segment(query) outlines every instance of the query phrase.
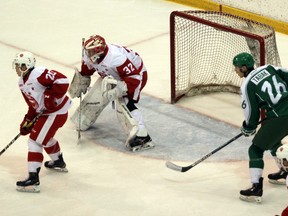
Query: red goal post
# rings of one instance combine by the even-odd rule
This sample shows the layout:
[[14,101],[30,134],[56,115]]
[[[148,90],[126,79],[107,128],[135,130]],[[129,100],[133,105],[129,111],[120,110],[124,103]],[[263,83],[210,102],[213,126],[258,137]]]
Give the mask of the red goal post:
[[268,25],[237,16],[222,12],[214,11],[173,11],[170,15],[170,44],[171,78],[171,103],[176,103],[183,95],[190,96],[214,92],[230,92],[239,93],[242,81],[234,71],[232,63],[233,57],[241,52],[246,52],[251,53],[255,60],[256,66],[270,64],[281,66],[280,58],[278,53],[274,29]]

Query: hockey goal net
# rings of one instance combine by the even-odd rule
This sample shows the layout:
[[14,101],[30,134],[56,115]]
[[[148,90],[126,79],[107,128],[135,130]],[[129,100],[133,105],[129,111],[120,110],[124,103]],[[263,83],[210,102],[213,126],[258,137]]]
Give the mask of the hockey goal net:
[[239,93],[242,81],[234,71],[232,63],[233,57],[239,53],[244,52],[251,53],[255,60],[256,66],[268,64],[272,64],[277,66],[281,65],[276,43],[275,32],[273,28],[267,25],[244,18],[222,12],[212,11],[173,11],[170,16],[170,36],[171,80],[171,103],[176,103],[183,95],[190,96],[214,92],[230,92]]

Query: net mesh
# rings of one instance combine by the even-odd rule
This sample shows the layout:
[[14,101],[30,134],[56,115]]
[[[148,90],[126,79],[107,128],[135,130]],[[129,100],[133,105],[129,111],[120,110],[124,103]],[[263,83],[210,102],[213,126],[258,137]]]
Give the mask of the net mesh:
[[[231,92],[238,93],[242,82],[235,72],[232,64],[232,60],[234,56],[242,52],[247,52],[252,54],[255,60],[257,66],[265,64],[281,65],[276,43],[274,29],[267,25],[257,22],[222,12],[210,11],[182,11],[174,16],[172,24],[175,32],[169,32],[173,38],[174,44],[171,44],[174,51],[174,60],[175,68],[171,72],[175,79],[174,88],[175,86],[175,99],[183,94],[190,96],[212,92]],[[260,62],[261,55],[265,56],[265,62]],[[261,49],[260,39],[264,41],[264,47]],[[221,28],[223,25],[225,29]]]

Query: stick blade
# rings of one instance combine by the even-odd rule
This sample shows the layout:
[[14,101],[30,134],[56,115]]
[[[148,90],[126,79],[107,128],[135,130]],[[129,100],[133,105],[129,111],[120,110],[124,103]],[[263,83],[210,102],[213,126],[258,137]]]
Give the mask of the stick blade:
[[183,171],[182,167],[175,164],[169,161],[166,161],[166,167],[175,171],[182,172],[183,172]]

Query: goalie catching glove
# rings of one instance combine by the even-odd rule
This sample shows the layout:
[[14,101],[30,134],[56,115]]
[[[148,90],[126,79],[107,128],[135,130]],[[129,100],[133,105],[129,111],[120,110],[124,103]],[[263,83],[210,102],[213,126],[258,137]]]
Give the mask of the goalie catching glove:
[[255,129],[249,127],[248,125],[247,127],[246,121],[243,121],[242,127],[241,128],[241,132],[244,136],[248,137],[251,136],[256,133],[256,128],[253,128]]
[[80,97],[82,93],[85,94],[86,94],[87,90],[90,85],[91,81],[91,77],[89,76],[82,76],[78,69],[76,67],[75,69],[75,73],[69,88],[68,91],[68,92],[71,97],[71,98]]
[[126,83],[123,81],[118,81],[111,76],[106,76],[102,81],[102,96],[110,101],[114,101],[116,99],[120,97],[126,96],[128,91]]

